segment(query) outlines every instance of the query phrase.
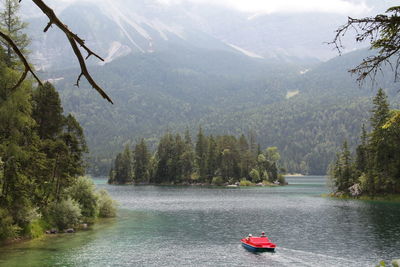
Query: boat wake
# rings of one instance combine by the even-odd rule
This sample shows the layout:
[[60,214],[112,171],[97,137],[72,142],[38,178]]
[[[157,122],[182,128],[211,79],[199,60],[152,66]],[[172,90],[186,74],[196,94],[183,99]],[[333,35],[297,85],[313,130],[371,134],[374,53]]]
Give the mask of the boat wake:
[[299,265],[306,266],[366,266],[358,261],[348,259],[340,257],[332,256],[327,255],[318,253],[305,251],[279,247],[276,254],[277,254],[276,260],[280,258],[284,259],[285,263],[288,259],[290,264],[291,265],[295,263]]
[[312,267],[319,266],[359,266],[363,266],[367,263],[334,256],[331,256],[323,254],[292,249],[282,247],[278,247],[275,253],[260,253],[256,255],[257,257],[253,259],[259,263],[268,263],[268,266],[308,266]]

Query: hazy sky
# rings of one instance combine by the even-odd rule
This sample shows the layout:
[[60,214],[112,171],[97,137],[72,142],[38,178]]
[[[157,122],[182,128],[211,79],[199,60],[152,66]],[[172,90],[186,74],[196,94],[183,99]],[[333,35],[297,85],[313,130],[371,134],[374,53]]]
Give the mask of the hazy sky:
[[370,11],[370,8],[362,1],[334,0],[268,0],[156,0],[160,3],[170,5],[178,4],[183,2],[204,3],[212,5],[217,5],[231,8],[250,13],[291,13],[314,12],[349,14],[361,14]]
[[[269,14],[272,13],[291,13],[314,12],[333,13],[351,15],[359,15],[368,12],[371,8],[366,4],[364,0],[153,0],[156,2],[167,5],[174,5],[186,2],[190,2],[198,4],[204,4],[227,7],[241,11],[251,13]],[[117,1],[121,3],[125,1],[133,1],[131,0],[57,0],[58,3],[62,2],[66,3],[70,2],[83,1],[99,2],[108,1]]]

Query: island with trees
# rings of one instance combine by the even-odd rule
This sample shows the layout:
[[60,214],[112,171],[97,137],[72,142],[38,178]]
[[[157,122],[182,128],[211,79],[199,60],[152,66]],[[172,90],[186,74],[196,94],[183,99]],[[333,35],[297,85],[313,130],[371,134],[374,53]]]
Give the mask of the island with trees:
[[251,137],[249,142],[243,134],[238,138],[230,135],[217,136],[205,135],[201,127],[200,128],[194,145],[191,136],[187,129],[183,137],[179,134],[168,133],[161,137],[155,152],[151,154],[144,138],[134,146],[133,150],[127,145],[123,152],[119,153],[115,159],[109,177],[109,184],[135,184],[194,185],[240,185],[244,186],[253,185],[286,185],[285,179],[279,166],[280,155],[276,147],[269,147],[263,151]]

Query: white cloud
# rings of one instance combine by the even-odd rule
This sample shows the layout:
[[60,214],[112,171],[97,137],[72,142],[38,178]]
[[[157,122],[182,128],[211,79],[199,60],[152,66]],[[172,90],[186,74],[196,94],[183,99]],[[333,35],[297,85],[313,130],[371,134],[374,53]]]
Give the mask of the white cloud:
[[370,11],[370,9],[364,1],[334,0],[157,0],[160,4],[172,5],[184,2],[190,2],[198,4],[208,4],[226,7],[249,13],[261,13],[265,14],[278,13],[300,13],[309,12],[332,13],[344,14],[348,15],[361,14]]

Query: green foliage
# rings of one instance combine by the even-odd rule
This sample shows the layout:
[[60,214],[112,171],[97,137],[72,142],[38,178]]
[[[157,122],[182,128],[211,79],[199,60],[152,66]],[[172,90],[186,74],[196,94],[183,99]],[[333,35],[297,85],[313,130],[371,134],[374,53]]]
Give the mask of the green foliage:
[[98,213],[98,196],[95,191],[95,186],[92,180],[88,177],[82,176],[77,179],[73,184],[73,185],[66,189],[66,194],[79,204],[82,216],[85,218],[96,218]]
[[132,163],[133,165],[132,153],[128,145],[126,145],[124,150],[122,153],[118,154],[115,160],[114,165],[111,172],[110,171],[109,183],[114,184],[123,184],[132,183],[134,178],[133,168]]
[[81,214],[80,204],[75,201],[69,197],[58,202],[51,203],[48,207],[47,215],[50,222],[60,230],[69,228],[74,227],[80,222]]
[[279,174],[278,176],[278,180],[279,184],[283,185],[286,184],[285,176],[283,174]]
[[46,229],[49,229],[50,225],[45,221],[42,219],[36,219],[29,223],[25,230],[24,236],[26,236],[29,238],[37,238],[43,236],[44,233]]
[[150,154],[143,138],[135,147],[133,153],[133,158],[134,166],[133,170],[136,184],[137,183],[149,183],[150,176],[149,175],[149,170],[148,172],[150,161]]
[[45,84],[34,91],[32,99],[34,106],[32,116],[37,123],[37,133],[41,139],[51,139],[53,140],[57,138],[61,131],[64,123],[63,109],[61,105],[61,101],[58,93],[55,89],[50,83],[46,82]]
[[240,180],[240,181],[239,185],[242,186],[251,186],[254,184],[252,182],[245,179],[244,179]]
[[0,241],[3,240],[10,238],[14,238],[18,236],[20,231],[21,231],[21,228],[14,224],[13,225],[13,220],[11,216],[7,211],[7,210],[0,208]]
[[219,186],[224,184],[224,180],[221,176],[217,176],[212,178],[212,182],[210,182],[214,185],[218,185]]
[[98,192],[98,199],[99,217],[104,218],[109,218],[116,217],[117,208],[117,204],[115,200],[112,199],[106,190],[103,189]]
[[251,179],[251,181],[256,182],[258,182],[261,178],[259,173],[258,170],[254,169],[252,169],[249,174],[249,175]]
[[346,141],[343,146],[342,151],[338,156],[336,160],[331,166],[330,175],[334,182],[336,191],[341,192],[348,193],[351,186],[359,184],[364,195],[371,196],[387,194],[396,194],[400,193],[400,150],[398,130],[400,126],[396,119],[397,112],[391,112],[389,106],[385,92],[381,88],[373,100],[374,105],[371,111],[371,132],[367,133],[364,126],[362,129],[361,143],[356,150],[356,160],[352,159]]

